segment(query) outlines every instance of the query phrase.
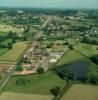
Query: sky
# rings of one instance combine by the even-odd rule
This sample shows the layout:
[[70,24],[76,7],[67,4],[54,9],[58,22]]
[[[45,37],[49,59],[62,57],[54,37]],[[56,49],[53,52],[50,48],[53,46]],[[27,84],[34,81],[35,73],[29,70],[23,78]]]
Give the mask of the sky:
[[40,8],[86,8],[93,9],[91,8],[95,9],[98,9],[98,0],[0,0],[0,7],[25,7]]

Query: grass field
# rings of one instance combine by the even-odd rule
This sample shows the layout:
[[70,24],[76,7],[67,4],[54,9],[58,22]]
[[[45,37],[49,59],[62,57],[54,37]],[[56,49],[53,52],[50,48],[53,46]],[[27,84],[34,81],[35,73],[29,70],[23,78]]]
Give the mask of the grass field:
[[0,47],[0,56],[7,52],[9,50],[7,48],[3,48],[2,50]]
[[22,32],[22,29],[21,28],[17,28],[10,25],[0,24],[0,32],[7,32],[11,31],[14,32],[18,32],[18,33]]
[[[51,95],[50,89],[54,88],[55,86],[59,86],[61,90],[62,88],[63,90],[64,85],[65,87],[67,83],[66,82],[66,81],[60,79],[57,75],[50,71],[49,72],[42,74],[31,75],[23,76],[15,76],[10,79],[8,83],[4,89],[5,92],[9,92],[22,93],[38,94],[47,95]],[[21,80],[22,78],[23,80],[27,81],[29,80],[30,82],[24,85],[17,85],[16,82],[17,80]]]
[[7,92],[9,93],[5,92],[4,93],[0,95],[0,100],[52,100],[53,96],[49,95],[39,95],[33,94],[35,95],[30,94],[26,94],[16,93],[11,93]]
[[0,60],[3,61],[8,61],[11,62],[9,61],[15,62],[16,62],[16,61],[21,54],[26,48],[28,44],[26,43],[28,42],[18,42],[14,44],[12,49],[5,53],[4,55],[0,56]]
[[7,34],[3,32],[0,32],[0,36],[3,36]]
[[[98,75],[97,69],[98,71],[97,66],[96,64],[95,64],[89,59],[85,56],[79,52],[74,50],[70,50],[72,51],[68,51],[61,59],[56,65],[56,68],[59,70],[65,67],[66,68],[70,67],[68,65],[74,66],[72,67],[71,67],[70,71],[74,73],[75,73],[76,71],[77,75],[79,75],[80,71],[84,76],[87,72],[87,74],[88,76],[95,75],[95,74]],[[82,70],[84,70],[83,73],[82,72]]]
[[69,51],[66,53],[64,55],[61,59],[57,64],[57,66],[71,63],[85,58],[85,57],[78,52],[74,50],[70,51]]
[[1,42],[1,44],[8,45],[8,43],[12,43],[12,39],[6,39],[5,41]]
[[34,28],[30,28],[30,32],[33,33],[39,32],[39,30]]
[[80,43],[76,45],[75,44],[74,48],[79,51],[86,55],[86,56],[91,57],[97,54],[98,52],[97,48],[96,50],[97,46],[96,45],[86,44]]
[[98,86],[82,85],[73,85],[63,96],[61,99],[62,100],[98,100]]

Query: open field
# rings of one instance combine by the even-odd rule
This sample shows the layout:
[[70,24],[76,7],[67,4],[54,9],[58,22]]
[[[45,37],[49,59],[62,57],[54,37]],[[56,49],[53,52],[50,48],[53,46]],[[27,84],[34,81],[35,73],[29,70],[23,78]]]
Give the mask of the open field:
[[1,49],[0,47],[0,56],[7,52],[9,50],[5,48]]
[[21,28],[17,28],[10,25],[0,24],[0,32],[7,32],[11,31],[14,32],[18,32],[18,33],[22,32],[22,29]]
[[50,95],[37,95],[39,94],[35,95],[37,94],[31,95],[33,94],[28,94],[14,93],[10,93],[4,92],[4,93],[0,95],[0,100],[50,100],[54,97]]
[[7,34],[3,32],[0,32],[0,36],[3,36]]
[[26,48],[28,46],[27,42],[18,42],[14,44],[12,49],[10,50],[0,57],[0,60],[3,61],[8,61],[11,62],[9,61],[15,62],[16,62],[16,61],[21,54]]
[[[8,83],[4,89],[4,92],[13,92],[18,93],[37,94],[48,95],[52,95],[50,91],[50,89],[54,88],[55,86],[59,86],[61,90],[62,89],[66,86],[66,83],[67,85],[66,81],[60,79],[57,75],[52,72],[49,71],[49,72],[42,74],[31,75],[23,76],[15,76],[11,77],[11,78]],[[16,84],[17,81],[22,81],[20,80],[25,80],[23,81],[27,84]]]
[[68,64],[73,62],[86,58],[78,52],[74,50],[70,51],[69,51],[66,53],[64,55],[61,59],[57,64],[57,66],[62,65]]
[[30,28],[30,30],[28,30],[32,33],[40,32],[39,31],[39,30],[34,28]]
[[8,43],[12,43],[12,39],[7,39],[2,42],[1,43],[1,44],[6,45],[8,45]]
[[63,96],[61,99],[62,100],[98,100],[98,86],[82,85],[73,85]]
[[56,69],[58,72],[64,70],[65,70],[70,73],[75,73],[77,79],[82,79],[85,75],[90,76],[94,75],[98,75],[97,69],[97,65],[95,64],[89,59],[84,55],[81,53],[77,51],[73,50],[69,51],[66,53],[65,54],[61,59],[56,65]]
[[77,50],[89,57],[91,57],[97,54],[98,53],[97,46],[96,45],[86,44],[80,43],[74,46],[75,50]]

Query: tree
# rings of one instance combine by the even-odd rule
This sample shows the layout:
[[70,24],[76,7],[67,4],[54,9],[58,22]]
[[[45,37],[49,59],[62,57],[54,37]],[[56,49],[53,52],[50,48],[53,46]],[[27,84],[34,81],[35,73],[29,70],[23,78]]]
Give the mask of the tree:
[[[55,69],[56,73],[63,79],[65,79],[67,77],[68,71],[67,71],[67,68],[65,67],[62,69],[63,66],[57,69]],[[62,70],[61,69],[62,69]]]
[[2,77],[0,74],[0,79],[1,81]]
[[71,80],[75,80],[76,76],[75,73],[69,73],[67,76],[67,78]]
[[18,71],[23,71],[23,67],[18,65],[15,70]]
[[88,82],[89,78],[90,77],[86,74],[80,79],[82,82],[86,82],[84,83]]
[[91,77],[89,81],[94,84],[98,84],[98,75],[95,75],[91,76]]
[[67,42],[63,43],[63,45],[70,45],[68,44],[70,43]]
[[69,49],[72,50],[74,49],[73,45],[69,45]]
[[8,43],[8,49],[12,49],[12,43]]
[[37,69],[37,72],[40,74],[44,73],[44,69],[40,67],[40,68]]
[[14,39],[12,39],[12,43],[15,43],[17,41]]
[[60,88],[61,87],[57,86],[52,89],[50,89],[51,93],[55,96],[58,96],[60,92]]
[[94,62],[94,63],[98,65],[98,56],[95,56],[90,59]]

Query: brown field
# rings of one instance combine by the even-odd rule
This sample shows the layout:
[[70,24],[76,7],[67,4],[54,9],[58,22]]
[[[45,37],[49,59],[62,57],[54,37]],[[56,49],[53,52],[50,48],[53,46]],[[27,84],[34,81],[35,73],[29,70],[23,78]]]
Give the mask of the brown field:
[[11,67],[11,65],[5,64],[0,64],[0,75],[1,75],[5,74],[9,67]]
[[50,95],[41,95],[33,94],[35,95],[30,94],[26,94],[16,93],[10,93],[4,92],[4,93],[0,95],[0,100],[50,100],[54,97]]
[[88,85],[73,85],[63,96],[61,99],[62,100],[98,100],[98,86]]

